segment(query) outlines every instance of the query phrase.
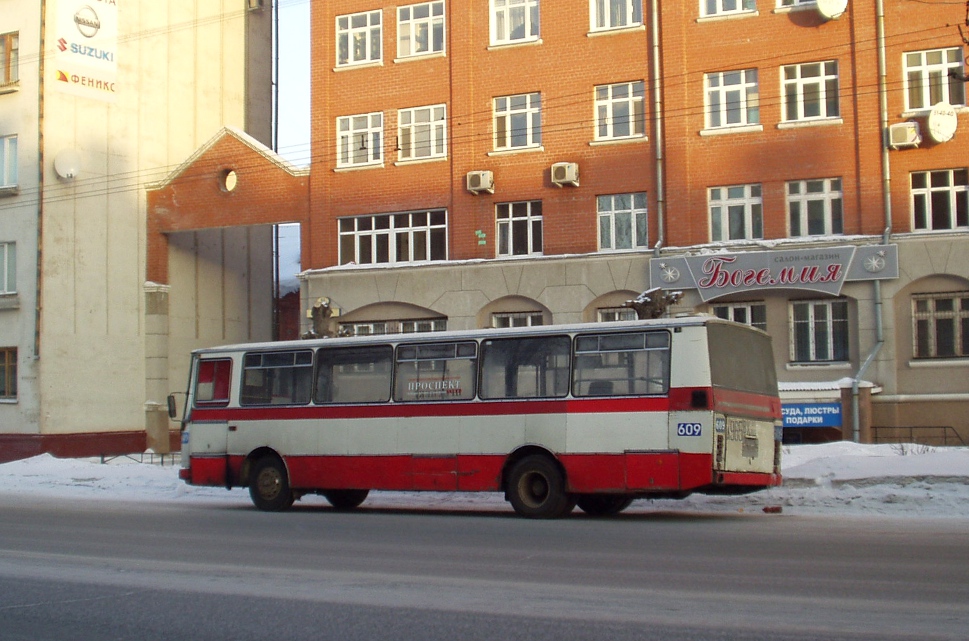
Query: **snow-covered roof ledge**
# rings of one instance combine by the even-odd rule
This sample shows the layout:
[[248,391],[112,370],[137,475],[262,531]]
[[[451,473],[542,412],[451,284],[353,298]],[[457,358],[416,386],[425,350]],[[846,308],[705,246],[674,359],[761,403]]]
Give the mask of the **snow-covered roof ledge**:
[[[841,389],[851,389],[854,379],[847,377],[839,379],[832,381],[798,382],[779,382],[778,387],[782,401],[837,400],[841,398]],[[858,387],[870,389],[873,395],[881,393],[882,388],[874,382],[861,380]]]

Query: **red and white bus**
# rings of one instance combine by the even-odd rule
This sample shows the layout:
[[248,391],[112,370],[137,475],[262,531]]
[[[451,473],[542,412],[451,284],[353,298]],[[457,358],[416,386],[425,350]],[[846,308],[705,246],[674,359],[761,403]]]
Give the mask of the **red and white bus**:
[[284,510],[304,494],[321,494],[338,510],[360,506],[371,490],[500,491],[522,517],[553,518],[567,515],[576,504],[590,515],[616,514],[638,497],[683,497],[691,493],[744,493],[780,484],[781,409],[769,335],[750,327],[702,315],[665,320],[389,335],[236,345],[194,351],[182,429],[182,480],[201,486],[248,487],[253,503],[262,510]]

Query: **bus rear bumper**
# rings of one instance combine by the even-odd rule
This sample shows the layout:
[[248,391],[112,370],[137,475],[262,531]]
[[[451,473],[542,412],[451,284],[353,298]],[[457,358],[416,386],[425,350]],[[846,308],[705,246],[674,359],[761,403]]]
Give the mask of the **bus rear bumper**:
[[714,485],[708,493],[738,493],[751,492],[772,487],[782,486],[783,477],[780,473],[729,472],[715,471],[714,476]]

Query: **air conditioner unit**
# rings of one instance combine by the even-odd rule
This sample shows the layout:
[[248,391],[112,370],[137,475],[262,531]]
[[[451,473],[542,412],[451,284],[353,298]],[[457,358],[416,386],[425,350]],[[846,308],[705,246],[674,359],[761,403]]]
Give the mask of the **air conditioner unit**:
[[471,171],[466,174],[466,187],[469,192],[476,194],[483,192],[494,194],[494,181],[492,171],[481,170],[477,171]]
[[889,146],[893,149],[898,149],[904,147],[917,147],[922,141],[918,122],[907,121],[900,123],[892,124],[889,128]]
[[567,184],[575,186],[579,186],[579,171],[578,164],[573,162],[560,162],[552,164],[551,171],[551,179],[552,183],[559,187]]

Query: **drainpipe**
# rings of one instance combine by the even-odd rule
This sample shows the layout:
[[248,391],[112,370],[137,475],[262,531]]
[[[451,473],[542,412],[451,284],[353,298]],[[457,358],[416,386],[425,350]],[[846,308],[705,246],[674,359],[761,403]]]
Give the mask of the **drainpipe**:
[[45,66],[46,16],[47,4],[46,0],[42,0],[40,7],[40,44],[38,79],[39,87],[38,98],[38,179],[37,223],[36,234],[37,244],[35,296],[34,359],[39,359],[41,351],[41,329],[43,306],[43,232],[45,193],[45,145],[44,141],[45,113]]
[[653,146],[655,150],[658,240],[654,248],[654,254],[658,258],[665,240],[665,201],[664,178],[663,131],[663,117],[659,30],[659,13],[658,0],[651,0],[650,16],[652,39],[653,84],[653,114],[655,142]]
[[[876,0],[876,19],[880,112],[882,188],[883,206],[885,217],[885,225],[882,237],[882,244],[888,244],[892,229],[891,182],[889,150],[885,138],[888,127],[888,106],[884,14],[884,0]],[[860,426],[859,393],[860,381],[884,344],[883,317],[883,307],[880,281],[876,279],[873,283],[873,292],[875,308],[876,340],[866,359],[852,379],[852,393],[851,410],[854,442],[860,442]]]

